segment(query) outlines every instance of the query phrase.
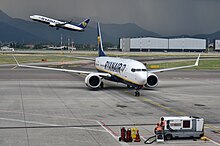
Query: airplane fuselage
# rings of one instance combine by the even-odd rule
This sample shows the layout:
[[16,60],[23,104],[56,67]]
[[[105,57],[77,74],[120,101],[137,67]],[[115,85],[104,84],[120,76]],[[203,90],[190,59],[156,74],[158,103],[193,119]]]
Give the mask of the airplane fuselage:
[[126,59],[114,57],[98,57],[95,62],[95,66],[98,71],[108,73],[112,75],[111,78],[105,78],[105,79],[117,82],[121,82],[132,86],[137,88],[141,88],[146,84],[147,80],[147,71],[146,66],[142,63],[138,61],[130,59]]
[[39,15],[33,15],[29,17],[32,19],[32,20],[44,23],[49,24],[49,26],[54,27],[61,28],[69,30],[80,31],[81,31],[85,30],[75,25],[69,24],[69,23],[58,20],[43,16]]

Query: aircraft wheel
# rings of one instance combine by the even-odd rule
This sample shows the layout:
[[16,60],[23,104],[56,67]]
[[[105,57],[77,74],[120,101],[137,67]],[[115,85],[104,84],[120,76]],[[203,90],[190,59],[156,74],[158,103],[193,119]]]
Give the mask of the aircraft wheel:
[[140,96],[140,92],[138,91],[136,91],[135,94],[135,96]]
[[137,96],[137,92],[135,92],[135,96]]

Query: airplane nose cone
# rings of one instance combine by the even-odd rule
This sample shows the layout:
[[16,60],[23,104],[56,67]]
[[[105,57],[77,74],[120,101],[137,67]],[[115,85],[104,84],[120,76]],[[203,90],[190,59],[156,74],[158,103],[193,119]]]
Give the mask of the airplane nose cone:
[[139,77],[139,84],[144,85],[147,83],[147,75],[143,74],[140,74]]
[[31,19],[35,19],[35,17],[34,16],[30,16]]

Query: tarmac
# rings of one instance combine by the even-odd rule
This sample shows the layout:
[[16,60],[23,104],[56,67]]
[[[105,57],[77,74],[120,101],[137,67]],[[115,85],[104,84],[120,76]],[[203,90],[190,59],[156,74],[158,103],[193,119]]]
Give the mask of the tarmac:
[[[205,135],[209,140],[205,141],[201,140],[186,139],[166,141],[161,144],[154,143],[151,145],[177,146],[213,146],[220,145],[220,89],[220,71],[203,71],[199,70],[166,72],[158,74],[160,81],[158,87],[154,89],[142,89],[140,97],[134,97],[134,89],[128,89],[125,85],[106,81],[104,83],[104,89],[96,90],[90,90],[84,83],[84,75],[73,74],[53,71],[8,67],[0,67],[0,145],[5,146],[74,146],[102,146],[139,145],[144,145],[144,140],[153,135],[153,129],[161,116],[177,116],[182,115],[203,117],[205,120]],[[139,129],[141,137],[141,143],[127,143],[117,141],[120,134],[120,127],[130,128],[135,126]],[[84,65],[84,67],[77,67],[73,69],[88,70],[93,67]]]

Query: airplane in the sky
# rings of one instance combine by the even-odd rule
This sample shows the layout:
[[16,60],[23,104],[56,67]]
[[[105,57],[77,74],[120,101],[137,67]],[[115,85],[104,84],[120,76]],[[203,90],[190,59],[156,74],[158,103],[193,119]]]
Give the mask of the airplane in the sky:
[[56,27],[57,31],[60,27],[61,28],[74,31],[84,31],[84,30],[87,26],[90,20],[91,19],[86,19],[77,25],[74,25],[70,23],[73,21],[65,22],[67,21],[62,21],[54,19],[39,15],[33,15],[29,17],[34,21],[38,21],[44,23],[49,24],[50,27]]
[[109,80],[115,82],[120,82],[125,84],[129,87],[133,87],[135,90],[135,96],[140,96],[140,94],[139,90],[143,88],[144,87],[150,87],[152,88],[157,86],[158,84],[158,78],[156,74],[154,73],[160,72],[169,71],[178,69],[187,68],[198,66],[200,55],[200,53],[194,65],[183,66],[170,68],[151,70],[147,69],[145,65],[142,63],[138,61],[131,59],[127,59],[115,57],[107,57],[103,49],[102,39],[101,35],[100,26],[98,22],[97,26],[98,36],[98,52],[99,56],[95,60],[95,68],[96,68],[98,72],[83,71],[77,70],[64,69],[52,68],[35,66],[23,65],[19,64],[15,57],[13,56],[18,66],[23,67],[39,69],[43,69],[50,70],[66,72],[84,74],[88,74],[85,78],[85,84],[92,89],[103,88],[104,85],[102,79]]

